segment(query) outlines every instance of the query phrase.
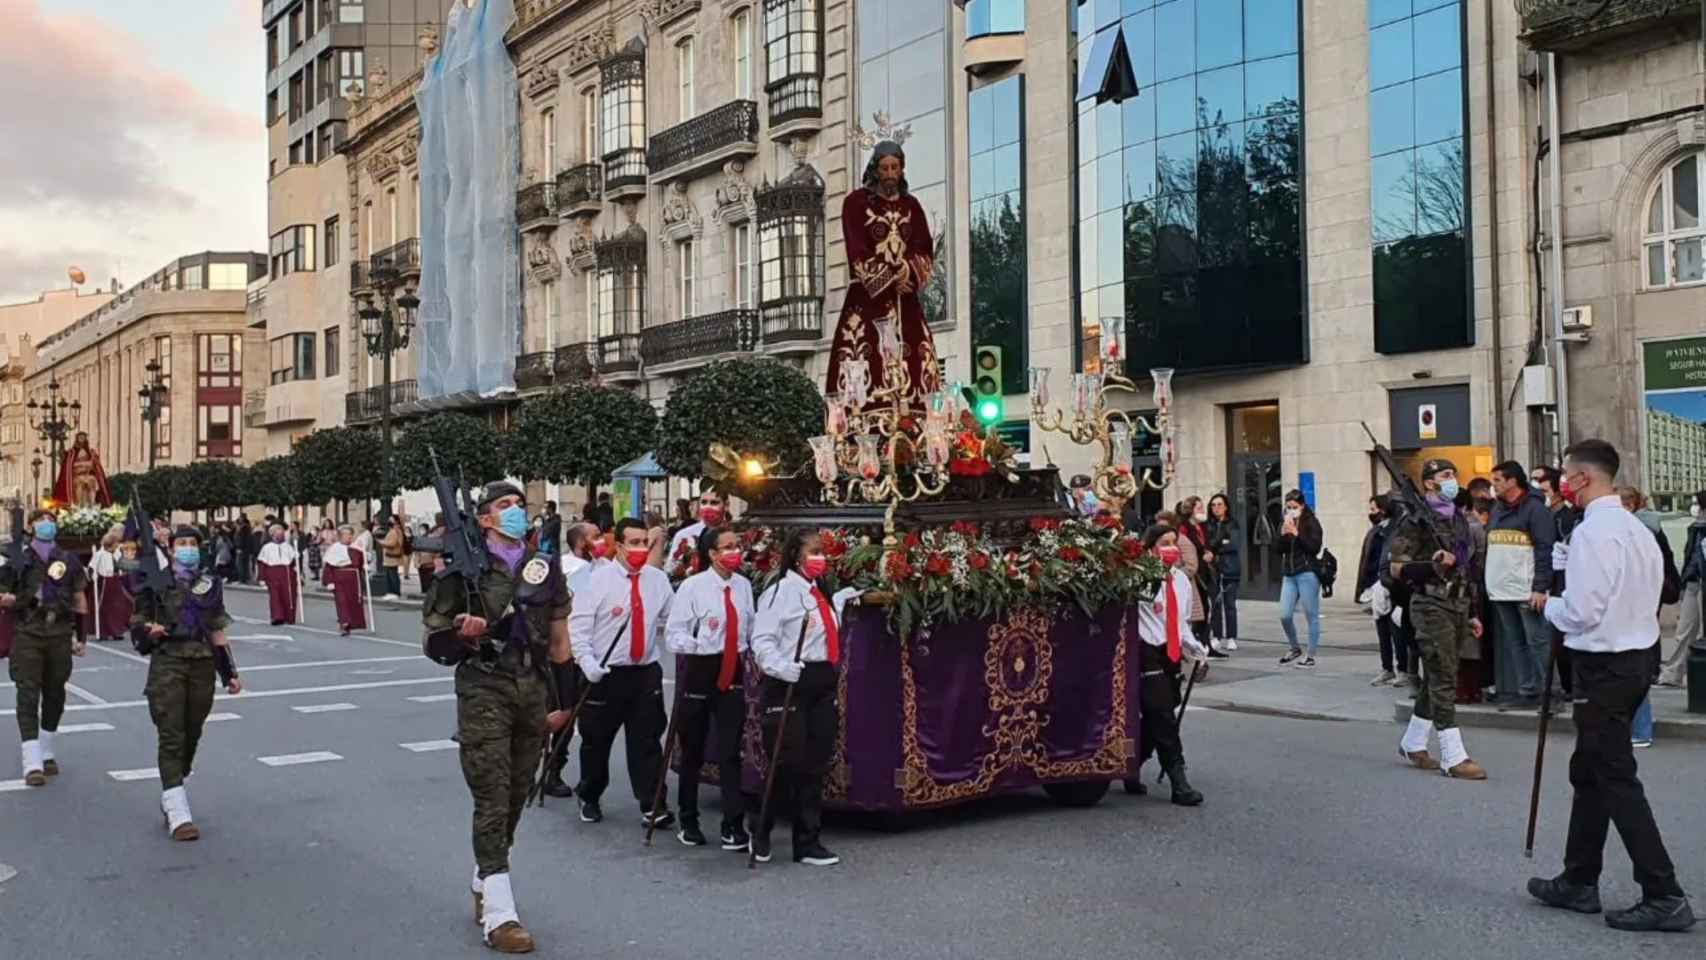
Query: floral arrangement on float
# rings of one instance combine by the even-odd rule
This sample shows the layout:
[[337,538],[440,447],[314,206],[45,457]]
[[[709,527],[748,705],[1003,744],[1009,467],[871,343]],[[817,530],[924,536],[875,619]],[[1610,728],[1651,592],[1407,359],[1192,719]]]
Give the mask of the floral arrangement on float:
[[115,525],[123,524],[127,515],[127,507],[114,505],[109,507],[87,506],[63,507],[56,513],[61,537],[67,538],[97,540]]

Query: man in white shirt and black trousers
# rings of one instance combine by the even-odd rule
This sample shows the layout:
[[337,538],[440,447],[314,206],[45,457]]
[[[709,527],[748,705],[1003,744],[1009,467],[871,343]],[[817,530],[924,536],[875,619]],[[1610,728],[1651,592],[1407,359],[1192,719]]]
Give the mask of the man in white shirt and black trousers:
[[593,685],[578,720],[582,738],[580,783],[574,788],[580,799],[580,820],[591,823],[603,820],[599,799],[609,783],[609,754],[618,729],[623,729],[630,784],[642,812],[642,824],[665,828],[675,822],[667,807],[650,811],[662,757],[661,739],[667,725],[663,697],[663,671],[658,659],[674,592],[665,573],[649,563],[648,531],[640,520],[626,517],[617,523],[618,560],[594,569],[584,589],[574,597],[569,627],[574,658],[587,681]]
[[1612,487],[1621,461],[1612,445],[1598,439],[1579,442],[1565,451],[1564,481],[1586,513],[1566,544],[1554,545],[1553,567],[1566,573],[1564,594],[1544,600],[1544,616],[1565,635],[1564,644],[1572,653],[1577,744],[1569,766],[1574,794],[1562,874],[1552,879],[1532,878],[1527,886],[1530,894],[1548,905],[1588,913],[1601,912],[1598,883],[1609,826],[1614,823],[1631,859],[1643,898],[1630,909],[1605,914],[1607,926],[1632,931],[1683,931],[1694,925],[1695,917],[1679,884],[1639,778],[1631,744],[1631,717],[1647,695],[1651,678],[1651,648],[1658,640],[1657,612],[1663,579],[1661,554],[1652,535],[1623,505]]

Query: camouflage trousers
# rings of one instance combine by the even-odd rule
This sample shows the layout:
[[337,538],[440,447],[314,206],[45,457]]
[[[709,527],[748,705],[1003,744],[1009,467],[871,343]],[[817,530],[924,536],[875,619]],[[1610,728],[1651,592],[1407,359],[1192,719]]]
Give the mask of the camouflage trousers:
[[19,631],[9,658],[9,675],[16,688],[17,721],[21,740],[25,742],[38,739],[40,730],[57,731],[66,703],[66,685],[72,673],[71,640],[69,636],[46,638]]
[[533,669],[519,675],[501,670],[487,671],[470,659],[457,668],[454,687],[457,698],[457,736],[463,773],[473,800],[472,841],[480,878],[508,871],[508,853],[542,748],[547,695],[544,679]]
[[157,761],[162,789],[167,790],[180,786],[191,771],[204,724],[214,702],[216,670],[211,656],[190,658],[157,651],[151,658],[144,692],[157,733]]
[[1409,608],[1423,669],[1423,682],[1415,701],[1413,715],[1433,722],[1436,729],[1444,730],[1456,727],[1455,708],[1460,652],[1470,633],[1470,607],[1467,598],[1447,600],[1417,594],[1413,599]]

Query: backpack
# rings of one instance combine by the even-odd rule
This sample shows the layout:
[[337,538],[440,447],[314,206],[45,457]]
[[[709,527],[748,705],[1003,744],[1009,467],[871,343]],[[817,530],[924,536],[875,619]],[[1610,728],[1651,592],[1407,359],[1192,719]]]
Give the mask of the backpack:
[[1336,557],[1329,549],[1323,548],[1316,565],[1317,569],[1317,577],[1320,584],[1322,598],[1329,598],[1333,597],[1333,589],[1338,570],[1338,561]]

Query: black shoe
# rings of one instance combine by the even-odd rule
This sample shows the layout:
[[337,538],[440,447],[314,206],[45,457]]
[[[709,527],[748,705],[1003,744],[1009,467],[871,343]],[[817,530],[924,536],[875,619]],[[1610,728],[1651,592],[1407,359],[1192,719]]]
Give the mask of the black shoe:
[[1279,665],[1287,665],[1303,656],[1302,651],[1298,650],[1290,650],[1279,659]]
[[748,850],[751,843],[751,839],[744,829],[738,826],[724,826],[721,831],[721,849],[730,852],[744,852]]
[[1142,783],[1141,779],[1135,778],[1123,780],[1123,786],[1124,790],[1128,795],[1141,796],[1148,795],[1147,787]]
[[659,829],[667,828],[675,823],[675,815],[665,807],[661,812],[653,813],[642,813],[641,826],[649,826]]
[[1316,660],[1313,656],[1305,658],[1297,663],[1295,667],[1302,669],[1312,669],[1316,667]]
[[1536,899],[1549,906],[1589,914],[1600,913],[1602,908],[1597,887],[1573,883],[1561,876],[1554,878],[1532,878],[1528,881],[1527,890]]
[[1230,659],[1230,655],[1215,648],[1211,647],[1208,651],[1207,656],[1210,659]]
[[751,835],[750,842],[753,859],[760,863],[769,863],[772,857],[770,838],[767,834],[761,832]]
[[817,866],[837,865],[841,859],[818,842],[814,841],[794,850],[793,857],[794,862]]
[[589,823],[597,823],[602,821],[603,817],[601,808],[597,800],[583,798],[580,802],[579,817],[582,822]]
[[563,780],[559,774],[550,778],[542,789],[546,795],[556,798],[571,798],[575,796],[574,789]]
[[1605,916],[1606,925],[1616,929],[1630,931],[1648,931],[1681,932],[1689,929],[1697,922],[1685,895],[1659,898],[1644,898],[1630,909],[1611,912]]
[[1538,696],[1518,696],[1501,702],[1498,706],[1498,712],[1504,713],[1513,712],[1527,712],[1537,710],[1540,702]]
[[1166,775],[1172,789],[1171,802],[1181,806],[1196,806],[1202,804],[1204,800],[1203,794],[1191,787],[1186,777],[1186,767],[1182,760],[1166,769]]
[[689,846],[705,846],[707,841],[697,822],[684,819],[677,834],[679,841],[683,844]]

